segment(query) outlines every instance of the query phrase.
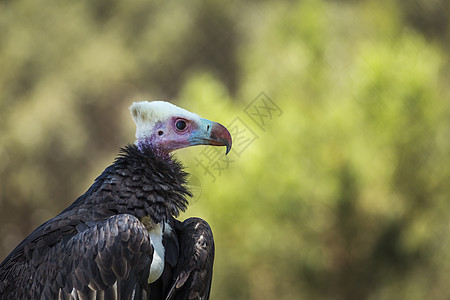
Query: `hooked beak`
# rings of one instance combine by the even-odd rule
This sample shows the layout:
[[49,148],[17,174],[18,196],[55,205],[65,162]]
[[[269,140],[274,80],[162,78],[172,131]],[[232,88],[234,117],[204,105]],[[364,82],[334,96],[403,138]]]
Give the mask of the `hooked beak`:
[[232,139],[230,134],[228,130],[224,126],[219,123],[207,120],[208,119],[201,119],[199,128],[192,132],[191,136],[189,137],[189,141],[190,145],[201,145],[222,146],[226,146],[226,154],[228,154],[231,149],[232,145]]

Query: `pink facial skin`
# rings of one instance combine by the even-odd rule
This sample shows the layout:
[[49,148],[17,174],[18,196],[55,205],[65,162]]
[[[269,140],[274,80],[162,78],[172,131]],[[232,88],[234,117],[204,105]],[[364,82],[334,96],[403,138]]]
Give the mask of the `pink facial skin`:
[[198,122],[184,118],[174,116],[163,122],[156,123],[148,137],[138,141],[138,145],[140,148],[145,147],[150,147],[157,150],[162,155],[168,157],[170,152],[174,150],[191,146],[198,145],[227,146],[227,153],[230,151],[232,143],[231,135],[225,127],[221,124],[204,119],[202,119]]

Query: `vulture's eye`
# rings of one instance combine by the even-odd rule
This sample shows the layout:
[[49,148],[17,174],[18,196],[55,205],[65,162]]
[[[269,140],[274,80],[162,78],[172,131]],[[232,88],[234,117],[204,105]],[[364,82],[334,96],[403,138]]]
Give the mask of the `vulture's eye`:
[[176,123],[176,128],[181,131],[184,131],[186,129],[187,125],[185,121],[183,120],[178,120]]

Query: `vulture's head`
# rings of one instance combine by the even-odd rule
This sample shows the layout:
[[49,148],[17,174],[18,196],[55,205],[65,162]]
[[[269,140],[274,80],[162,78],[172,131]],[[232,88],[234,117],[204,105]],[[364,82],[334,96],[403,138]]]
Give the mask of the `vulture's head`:
[[230,151],[232,143],[231,135],[223,125],[201,118],[197,115],[167,102],[161,101],[153,101],[134,102],[130,107],[131,112],[136,125],[136,142],[139,148],[150,147],[167,156],[173,150],[196,145],[226,146],[226,154]]

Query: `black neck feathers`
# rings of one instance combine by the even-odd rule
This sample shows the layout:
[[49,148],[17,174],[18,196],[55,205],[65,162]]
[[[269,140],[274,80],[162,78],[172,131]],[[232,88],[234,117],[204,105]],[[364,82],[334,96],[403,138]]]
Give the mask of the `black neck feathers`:
[[[161,157],[152,149],[144,147],[140,148],[134,145],[129,145],[121,149],[120,154],[112,165],[105,169],[88,191],[71,206],[93,205],[92,214],[97,213],[100,218],[106,215],[128,213],[140,218],[146,216],[150,216],[154,223],[158,223],[178,216],[180,211],[184,211],[188,203],[186,197],[192,195],[185,186],[187,174],[183,169],[181,163],[172,157]],[[94,215],[90,216],[95,219]]]

